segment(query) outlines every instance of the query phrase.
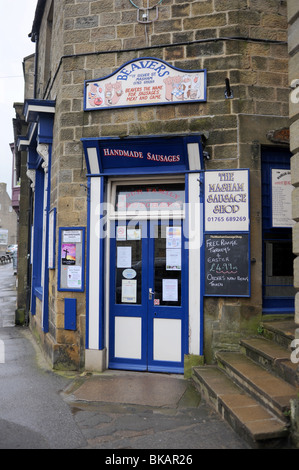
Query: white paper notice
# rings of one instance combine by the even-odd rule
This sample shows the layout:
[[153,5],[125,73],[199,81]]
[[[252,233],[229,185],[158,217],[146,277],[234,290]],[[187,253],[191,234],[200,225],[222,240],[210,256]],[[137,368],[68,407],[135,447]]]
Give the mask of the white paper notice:
[[117,241],[126,241],[126,227],[124,226],[118,226],[117,229],[116,233],[116,237]]
[[117,247],[117,268],[131,268],[132,260],[132,247]]
[[79,266],[68,266],[67,277],[67,287],[70,288],[81,288],[81,267]]
[[176,279],[163,279],[162,282],[162,300],[165,301],[178,301],[178,280]]
[[293,187],[291,183],[291,171],[286,169],[272,169],[272,223],[273,227],[292,227],[296,222],[292,218],[292,193]]
[[128,240],[141,240],[141,229],[129,229],[128,227],[127,232],[127,236]]
[[166,270],[170,270],[179,271],[181,270],[181,249],[166,249]]
[[123,279],[122,282],[122,302],[127,303],[136,303],[137,299],[137,281],[135,280],[131,280]]
[[75,243],[81,243],[81,231],[79,230],[66,230],[63,234],[63,242],[70,243],[68,242]]
[[181,248],[181,227],[174,226],[172,227],[167,227],[166,234],[166,248]]

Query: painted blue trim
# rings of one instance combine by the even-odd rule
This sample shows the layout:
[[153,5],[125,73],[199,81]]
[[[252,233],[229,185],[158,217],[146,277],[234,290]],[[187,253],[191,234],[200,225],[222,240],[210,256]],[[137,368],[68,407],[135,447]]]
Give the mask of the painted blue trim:
[[200,172],[200,182],[199,180],[200,187],[200,192],[199,196],[200,200],[200,212],[201,216],[200,225],[200,238],[201,236],[200,245],[200,261],[201,259],[200,268],[200,281],[201,293],[200,316],[200,351],[199,353],[202,357],[204,354],[204,300],[205,282],[205,278],[204,263],[202,262],[204,259],[204,199],[204,172]]
[[103,224],[107,223],[106,217],[103,212],[104,204],[104,187],[105,181],[103,177],[101,177],[100,205],[100,237],[99,241],[100,247],[99,273],[99,280],[100,284],[99,289],[99,342],[99,350],[102,350],[105,346],[105,285],[104,281],[105,277],[104,248],[105,250],[104,238],[103,233],[104,229]]
[[[109,171],[104,173],[94,174],[87,173],[85,177],[94,178],[109,176],[135,176],[140,174],[144,175],[145,171],[144,170],[137,173],[128,171],[126,172],[121,172],[117,173],[114,171],[110,173]],[[200,173],[204,171],[204,170],[173,170],[175,171],[167,172],[163,172],[164,177],[165,176],[170,176],[176,174],[184,175],[185,174]],[[150,171],[146,171],[146,175],[160,175],[162,171],[154,170],[148,170]]]
[[[85,227],[79,226],[81,227],[74,226],[70,227],[59,227],[59,231],[58,260],[59,260],[58,265],[58,291],[65,292],[84,292],[85,288],[85,270],[84,272],[85,266]],[[61,256],[62,234],[63,231],[74,231],[74,230],[82,232],[82,252],[81,257],[82,261],[81,272],[81,288],[77,289],[73,288],[62,288],[61,285]]]
[[48,261],[49,249],[49,217],[50,205],[51,183],[51,172],[52,150],[52,145],[49,145],[48,165],[47,182],[47,188],[46,207],[44,207],[44,211],[46,211],[46,224],[45,231],[46,229],[45,242],[45,253],[44,274],[43,297],[43,330],[45,333],[49,331],[49,265]]
[[[108,75],[101,77],[97,79],[90,79],[84,81],[84,111],[96,111],[126,108],[131,107],[157,106],[164,105],[197,103],[200,102],[207,102],[207,69],[193,69],[191,70],[181,69],[174,66],[161,59],[147,56],[148,57],[141,57],[128,61],[120,66],[117,70]],[[144,103],[136,105],[132,104],[122,105],[107,106],[99,108],[91,108],[86,106],[87,99],[87,85],[90,83],[103,81],[113,77],[130,64],[137,62],[143,61],[144,60],[150,60],[155,62],[159,62],[175,71],[186,74],[191,73],[203,73],[204,79],[204,94],[203,98],[192,100],[191,99],[187,100],[175,101],[176,102],[167,101],[151,103]]]
[[122,363],[119,359],[119,362],[109,362],[109,369],[118,370],[124,370],[139,371],[139,372],[148,370],[146,366],[143,366],[139,364],[134,364],[125,360]]
[[[81,138],[86,161],[87,173],[89,177],[93,176],[138,175],[146,173],[149,175],[183,173],[190,171],[194,172],[199,171],[203,171],[203,165],[202,134],[195,134],[191,135],[177,135],[133,136],[122,138],[117,137],[111,138]],[[197,143],[199,148],[200,162],[200,168],[193,170],[189,170],[188,147],[188,143]],[[98,174],[91,173],[88,151],[91,148],[96,150],[97,154],[97,162],[99,170]]]
[[64,301],[64,329],[66,330],[70,330],[74,331],[76,330],[77,310],[77,299],[73,298],[65,298]]
[[90,177],[87,180],[87,233],[86,256],[86,331],[85,333],[86,349],[89,349],[89,296],[90,290],[89,292],[90,280],[90,234],[91,230],[90,221],[91,217],[90,216],[91,205],[90,194]]
[[280,147],[276,148],[271,147],[263,147],[261,156],[262,162],[261,178],[262,180],[262,262],[263,266],[262,273],[262,286],[263,306],[262,310],[264,314],[274,314],[293,313],[295,310],[295,301],[294,296],[286,297],[269,297],[265,295],[265,241],[287,241],[291,242],[292,227],[273,227],[272,214],[272,192],[271,187],[272,173],[272,169],[283,169],[290,170],[290,159],[292,155],[288,149]]
[[40,285],[40,287],[35,287],[34,290],[34,294],[38,299],[42,301],[43,297],[43,289]]
[[[53,258],[53,264],[48,266],[49,269],[55,269],[56,265],[56,228],[57,214],[57,210],[58,209],[54,208],[53,209],[49,211],[49,220],[50,218],[51,213],[53,213],[53,244],[52,248],[53,252],[52,254]],[[49,225],[49,229],[50,231],[50,227]]]
[[[295,309],[290,307],[283,308],[283,307],[278,308],[274,308],[268,307],[270,308],[263,308],[262,310],[262,314],[266,315],[277,314],[294,314]],[[282,299],[284,298],[279,298]],[[288,299],[290,298],[285,298]],[[273,299],[274,301],[274,298]]]
[[85,298],[86,306],[86,319],[85,344],[85,348],[88,349],[89,347],[89,282],[90,278],[89,274],[90,264],[90,231],[91,233],[90,218],[90,178],[87,178],[87,232],[86,237],[87,235],[86,248],[86,300]]
[[36,288],[42,289],[41,286],[41,258],[42,248],[43,226],[43,218],[44,184],[44,171],[40,168],[36,170],[35,187],[35,200],[34,209],[33,232],[33,249],[32,272],[31,306],[31,312],[34,316],[36,312]]
[[26,118],[28,122],[37,122],[38,117],[42,115],[42,114],[46,114],[52,118],[54,113],[55,113],[55,102],[56,101],[52,100],[29,99],[25,101],[24,108],[24,115]]

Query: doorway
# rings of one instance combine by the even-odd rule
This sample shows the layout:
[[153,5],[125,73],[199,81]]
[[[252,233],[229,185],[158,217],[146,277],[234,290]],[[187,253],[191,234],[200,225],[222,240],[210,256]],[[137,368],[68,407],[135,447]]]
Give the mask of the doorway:
[[[184,200],[184,185],[172,186],[172,192],[164,185],[159,188],[155,187],[154,196],[152,192],[152,187],[139,188],[138,204],[142,203],[147,215],[144,219],[135,217],[112,221],[110,233],[110,273],[109,342],[109,359],[108,368],[119,369],[162,372],[184,373],[184,357],[188,349],[188,290],[187,286],[188,260],[184,236],[183,217],[162,218],[154,218],[153,204],[167,204],[167,198],[175,196],[176,209],[180,208]],[[121,205],[125,200],[121,197],[125,188],[121,188],[115,197]],[[147,201],[151,200],[151,204],[147,205]]]
[[294,256],[292,252],[292,228],[293,222],[291,218],[291,198],[290,153],[284,149],[262,148],[262,198],[263,222],[263,314],[281,314],[294,312],[294,306],[295,290],[293,286],[293,264]]

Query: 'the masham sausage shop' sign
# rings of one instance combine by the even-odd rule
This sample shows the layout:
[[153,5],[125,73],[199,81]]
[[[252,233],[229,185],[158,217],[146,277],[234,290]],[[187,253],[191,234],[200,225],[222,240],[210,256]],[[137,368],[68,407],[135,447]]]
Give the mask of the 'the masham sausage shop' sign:
[[249,170],[214,170],[205,172],[205,230],[208,232],[249,231]]
[[184,70],[176,68],[159,59],[153,58],[143,58],[141,59],[136,59],[125,64],[114,73],[101,79],[85,81],[84,110],[88,111],[114,108],[125,107],[166,104],[172,104],[191,102],[206,101],[206,70]]

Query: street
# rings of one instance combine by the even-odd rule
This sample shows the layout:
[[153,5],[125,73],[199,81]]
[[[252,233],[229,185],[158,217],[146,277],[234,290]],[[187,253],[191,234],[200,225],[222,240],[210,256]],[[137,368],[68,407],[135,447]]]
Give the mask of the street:
[[58,373],[51,370],[33,339],[30,328],[13,326],[13,315],[16,300],[15,281],[11,264],[0,266],[1,295],[0,293],[0,449],[102,449],[100,456],[105,464],[129,464],[134,467],[141,465],[141,460],[123,461],[116,461],[122,454],[113,455],[110,450],[125,452],[133,458],[133,450],[151,449],[154,456],[162,450],[191,450],[190,455],[197,449],[248,449],[247,444],[203,401],[192,383],[179,376],[119,371],[107,371],[102,374],[94,374],[63,372]]

